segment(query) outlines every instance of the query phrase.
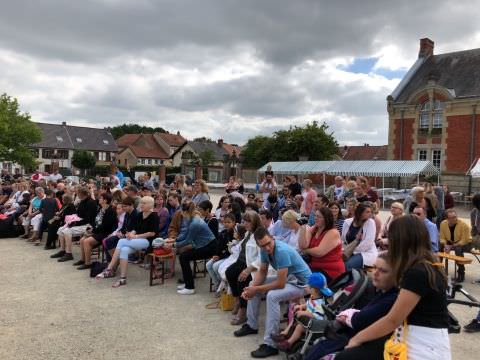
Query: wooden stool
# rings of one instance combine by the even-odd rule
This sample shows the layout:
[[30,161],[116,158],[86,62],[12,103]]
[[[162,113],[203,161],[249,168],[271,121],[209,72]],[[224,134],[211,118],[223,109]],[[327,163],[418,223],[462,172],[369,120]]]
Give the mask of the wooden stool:
[[[153,253],[146,254],[150,258],[149,265],[150,263],[149,280],[149,285],[152,286],[162,284],[164,284],[166,278],[171,278],[174,274],[174,269],[175,255],[172,251],[172,253],[165,255],[156,255]],[[166,268],[165,263],[168,263],[168,261],[171,261],[171,267],[170,272],[166,275]],[[160,280],[160,283],[155,283],[154,280]]]
[[453,255],[444,252],[440,252],[436,254],[440,259],[444,259],[445,261],[445,270],[448,276],[449,268],[448,260],[454,261],[455,266],[454,269],[454,276],[456,279],[457,275],[457,269],[458,265],[464,265],[471,264],[473,259],[469,259],[464,257]]
[[[194,278],[201,274],[203,276],[201,277],[206,277],[207,273],[206,262],[207,264],[207,259],[200,259],[198,260],[194,260],[194,266],[193,270]],[[198,265],[202,264],[203,265],[203,269]]]

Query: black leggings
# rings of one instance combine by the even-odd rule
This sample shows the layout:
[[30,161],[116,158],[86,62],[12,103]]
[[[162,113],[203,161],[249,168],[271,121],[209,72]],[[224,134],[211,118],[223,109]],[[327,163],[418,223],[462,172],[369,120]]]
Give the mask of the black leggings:
[[53,222],[52,224],[48,224],[48,235],[47,239],[46,244],[47,247],[56,246],[56,242],[58,237],[57,232],[60,227],[60,226],[59,222]]
[[240,308],[247,308],[247,301],[241,297],[244,288],[247,287],[252,279],[252,276],[250,275],[243,281],[239,281],[238,278],[241,272],[246,268],[246,264],[242,262],[235,262],[229,267],[227,269],[225,274],[233,295],[235,297],[240,297]]
[[379,360],[383,360],[384,358],[383,354],[384,350],[384,345],[386,341],[389,337],[382,337],[382,338],[365,343],[357,347],[346,349],[342,351],[336,355],[335,360],[355,360],[360,359]]
[[183,278],[185,283],[185,289],[194,289],[194,277],[190,263],[191,261],[196,260],[210,259],[215,253],[216,249],[216,243],[213,239],[209,244],[201,248],[195,249],[191,249],[184,252],[179,255],[179,259],[182,271]]

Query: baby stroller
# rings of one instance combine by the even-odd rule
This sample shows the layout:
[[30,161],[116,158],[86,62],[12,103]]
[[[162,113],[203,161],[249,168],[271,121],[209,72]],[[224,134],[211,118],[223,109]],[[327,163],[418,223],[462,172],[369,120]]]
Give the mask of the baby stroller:
[[366,291],[369,285],[369,280],[367,275],[361,270],[354,269],[344,273],[334,280],[329,286],[334,294],[330,303],[326,305],[322,305],[325,314],[326,320],[309,319],[308,322],[299,321],[305,328],[305,335],[303,339],[296,343],[286,355],[287,359],[292,360],[300,360],[304,358],[308,348],[320,339],[324,337],[328,328],[335,330],[337,323],[335,321],[336,315],[342,311],[353,307]]
[[[461,283],[449,282],[449,287],[447,291],[447,306],[451,304],[457,304],[466,306],[471,307],[475,307],[480,308],[480,302],[463,288]],[[457,318],[448,310],[449,320],[449,324],[448,333],[461,333],[461,327]],[[456,293],[460,293],[469,300],[463,300],[455,299]]]

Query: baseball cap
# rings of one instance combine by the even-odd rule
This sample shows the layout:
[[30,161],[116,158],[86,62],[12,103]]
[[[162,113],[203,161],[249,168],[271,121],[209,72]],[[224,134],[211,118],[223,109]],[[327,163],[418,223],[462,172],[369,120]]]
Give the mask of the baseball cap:
[[326,279],[324,275],[318,272],[311,274],[308,280],[308,285],[319,290],[324,296],[329,297],[333,296],[333,292],[327,287],[327,283]]

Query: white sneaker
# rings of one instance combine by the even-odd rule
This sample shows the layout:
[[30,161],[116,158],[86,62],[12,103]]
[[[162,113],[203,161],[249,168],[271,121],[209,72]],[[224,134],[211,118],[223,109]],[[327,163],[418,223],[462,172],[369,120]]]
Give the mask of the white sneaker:
[[177,294],[184,295],[191,295],[195,294],[195,290],[193,289],[189,289],[183,288],[185,289],[179,290],[178,289]]
[[179,284],[181,285],[177,285],[177,290],[181,290],[185,289],[185,284]]

